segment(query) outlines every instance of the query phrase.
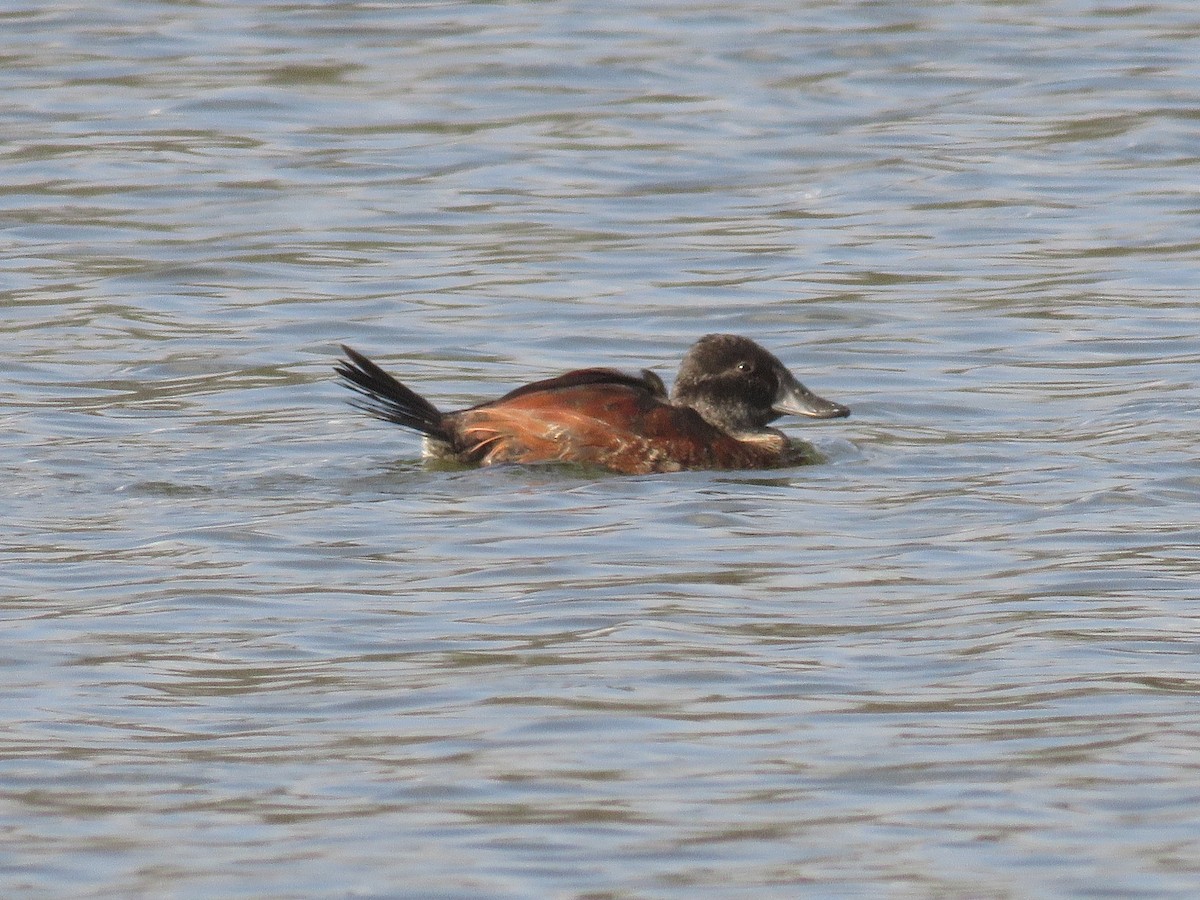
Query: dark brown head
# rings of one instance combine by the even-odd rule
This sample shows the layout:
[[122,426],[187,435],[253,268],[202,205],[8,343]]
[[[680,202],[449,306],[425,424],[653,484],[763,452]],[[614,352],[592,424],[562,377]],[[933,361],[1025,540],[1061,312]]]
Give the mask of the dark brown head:
[[671,403],[692,408],[711,424],[730,434],[749,433],[763,430],[769,423],[787,413],[822,419],[844,417],[851,413],[847,407],[821,398],[802,385],[775,356],[749,339],[735,335],[711,334],[703,337],[690,348],[683,360],[671,394]]

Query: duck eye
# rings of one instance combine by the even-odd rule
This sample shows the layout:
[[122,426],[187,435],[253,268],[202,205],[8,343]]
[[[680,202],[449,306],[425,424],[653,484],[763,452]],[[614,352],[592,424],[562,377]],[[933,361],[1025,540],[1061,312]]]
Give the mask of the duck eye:
[[753,367],[751,363],[747,361],[741,361],[737,363],[736,368],[740,373],[748,373],[752,371]]

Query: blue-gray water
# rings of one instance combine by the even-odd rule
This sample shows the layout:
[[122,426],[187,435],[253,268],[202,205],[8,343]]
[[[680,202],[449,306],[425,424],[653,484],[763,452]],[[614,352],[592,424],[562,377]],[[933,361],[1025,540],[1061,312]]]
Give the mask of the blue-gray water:
[[[237,3],[219,1],[9,5],[0,40],[3,544],[0,560],[0,894],[30,897],[400,897],[1193,896],[1200,887],[1200,483],[1195,436],[1200,405],[1200,13],[1193,2],[1045,2]],[[746,333],[774,351],[816,391],[853,407],[850,420],[784,427],[818,445],[828,464],[769,473],[704,473],[628,478],[549,469],[426,470],[415,437],[356,414],[329,375],[339,341],[370,353],[446,409],[579,365],[652,366],[668,378],[686,346],[708,331]]]

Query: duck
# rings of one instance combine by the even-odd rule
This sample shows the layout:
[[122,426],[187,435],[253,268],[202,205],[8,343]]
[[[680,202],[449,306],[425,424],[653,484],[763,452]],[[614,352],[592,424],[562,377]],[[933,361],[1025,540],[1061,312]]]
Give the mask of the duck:
[[350,403],[368,415],[422,434],[425,457],[468,465],[568,463],[632,475],[699,470],[767,469],[794,466],[814,461],[813,449],[804,442],[795,442],[770,424],[785,414],[828,420],[849,416],[849,407],[820,397],[803,385],[777,357],[749,338],[728,334],[705,334],[687,350],[669,395],[662,379],[648,368],[634,374],[610,368],[584,368],[518,387],[497,399],[445,413],[355,349],[342,345],[344,357],[334,368],[339,381],[358,395]]

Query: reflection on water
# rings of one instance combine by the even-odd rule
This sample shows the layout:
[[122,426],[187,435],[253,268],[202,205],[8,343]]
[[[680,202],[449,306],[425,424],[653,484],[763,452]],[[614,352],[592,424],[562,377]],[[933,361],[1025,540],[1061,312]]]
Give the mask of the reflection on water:
[[[1197,559],[1195,216],[1194,81],[1200,28],[1189,5],[759,3],[735,7],[647,3],[586,11],[552,4],[61,6],[7,12],[4,281],[6,525],[0,579],[6,627],[0,778],[6,893],[33,896],[223,895],[604,896],[829,893],[1190,895],[1197,879]],[[356,415],[329,376],[337,342],[361,346],[446,409],[481,400],[537,377],[588,364],[673,371],[684,348],[705,331],[744,332],[771,348],[811,386],[854,407],[852,420],[786,428],[816,444],[828,463],[792,471],[623,478],[567,469],[423,467],[414,437]]]

